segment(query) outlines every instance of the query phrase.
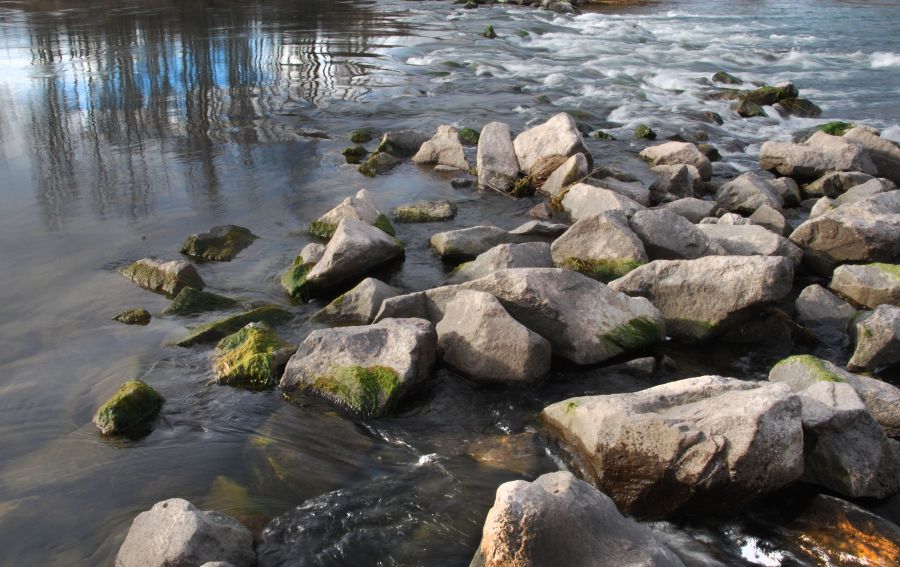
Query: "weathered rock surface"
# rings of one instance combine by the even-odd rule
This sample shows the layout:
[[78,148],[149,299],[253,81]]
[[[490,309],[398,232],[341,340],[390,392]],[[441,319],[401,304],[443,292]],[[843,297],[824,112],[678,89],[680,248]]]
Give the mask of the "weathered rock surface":
[[112,435],[125,433],[147,425],[156,417],[163,403],[163,398],[152,388],[141,380],[131,380],[122,385],[112,397],[101,405],[93,419],[93,423],[100,429],[103,434]]
[[812,198],[820,197],[824,196],[832,198],[836,198],[854,186],[862,184],[876,178],[865,173],[855,172],[842,172],[831,172],[826,174],[812,182],[802,186],[802,193],[806,196]]
[[564,224],[545,221],[532,220],[524,223],[508,232],[512,236],[520,237],[553,239],[564,233],[569,227]]
[[360,173],[367,177],[374,177],[388,172],[400,164],[401,160],[389,153],[384,151],[377,151],[373,153],[364,161],[357,168]]
[[892,264],[873,263],[864,265],[844,265],[836,267],[829,285],[830,289],[858,305],[868,307],[873,309],[882,304],[900,306],[900,265]]
[[408,390],[428,376],[435,361],[437,342],[435,330],[430,322],[419,319],[387,319],[372,325],[315,330],[304,340],[288,363],[280,384],[283,390],[309,390],[364,416],[379,416],[391,410]]
[[196,327],[185,337],[176,343],[179,346],[186,347],[201,343],[217,341],[239,330],[250,323],[259,322],[265,323],[271,326],[276,326],[289,320],[293,317],[291,313],[276,305],[264,305],[245,312],[225,317]]
[[610,283],[611,288],[629,295],[645,297],[662,312],[670,336],[683,341],[700,341],[710,339],[738,323],[756,307],[781,299],[791,291],[794,270],[792,261],[783,257],[753,256],[744,257],[726,256],[710,256],[691,260],[657,260],[636,269],[625,276]]
[[765,204],[764,204],[750,215],[749,219],[752,223],[763,227],[780,236],[784,236],[788,228],[788,223],[784,216],[777,210]]
[[799,187],[796,181],[788,177],[777,177],[769,182],[775,189],[781,197],[785,207],[794,207],[798,205],[802,199]]
[[494,504],[488,513],[483,530],[482,540],[470,567],[491,567],[564,565],[572,567],[679,567],[684,564],[645,527],[623,516],[609,497],[566,471],[542,475],[533,482],[519,481],[507,482],[498,488]]
[[723,248],[709,239],[702,230],[683,217],[666,209],[637,211],[630,220],[631,228],[641,240],[650,259],[692,259],[712,255],[720,255],[725,253]]
[[556,196],[566,187],[573,184],[587,176],[589,172],[588,161],[583,153],[577,153],[569,158],[550,175],[545,183],[540,187],[540,191],[552,197]]
[[325,252],[326,248],[323,244],[317,243],[307,243],[301,250],[299,256],[303,263],[314,264],[320,261]]
[[152,318],[151,314],[146,309],[140,308],[134,308],[122,312],[116,315],[113,319],[121,323],[131,325],[145,325],[149,324]]
[[651,166],[687,164],[696,167],[702,180],[709,180],[713,171],[709,159],[693,144],[682,142],[668,142],[663,144],[648,147],[640,152],[640,157],[649,162]]
[[661,518],[682,510],[734,513],[756,497],[777,489],[799,478],[803,470],[803,442],[800,401],[786,385],[750,382],[717,376],[704,376],[670,383],[634,393],[574,398],[544,408],[541,418],[581,460],[583,472],[626,513],[645,518]]
[[879,137],[873,129],[861,126],[857,126],[844,133],[845,139],[866,149],[875,167],[878,176],[887,178],[900,186],[900,147],[893,141]]
[[395,219],[400,222],[435,222],[449,220],[455,217],[457,213],[457,207],[449,201],[445,200],[440,200],[436,201],[421,201],[399,206],[394,209],[392,213]]
[[790,177],[797,181],[814,180],[831,171],[857,171],[876,176],[877,171],[868,154],[863,148],[845,139],[819,131],[809,138],[805,145],[774,142],[765,142],[760,149],[760,169],[774,171],[781,175]]
[[814,331],[818,328],[830,328],[842,332],[846,331],[852,319],[856,316],[857,310],[847,303],[820,285],[814,284],[805,288],[799,295],[795,303],[799,321]]
[[719,206],[729,211],[750,215],[763,205],[767,205],[777,210],[781,209],[784,204],[783,199],[777,190],[770,181],[752,172],[747,172],[720,187],[716,194],[716,200]]
[[508,125],[500,122],[490,122],[482,129],[478,144],[477,155],[478,184],[480,188],[490,188],[504,192],[508,192],[519,174],[519,164]]
[[247,325],[235,333],[225,337],[217,344],[218,354],[213,367],[218,383],[250,389],[264,389],[275,385],[280,371],[293,353],[294,348],[283,340],[266,324],[253,322]]
[[423,132],[416,130],[400,130],[398,131],[390,131],[384,134],[380,143],[376,150],[376,153],[383,152],[398,157],[409,157],[417,153],[423,144],[429,139],[428,135]]
[[680,164],[674,165],[661,165],[651,168],[658,175],[650,187],[651,198],[654,203],[666,203],[685,198],[694,198],[696,186],[701,182],[699,171],[694,165]]
[[136,261],[121,270],[121,274],[145,289],[170,296],[175,296],[185,287],[192,287],[199,290],[204,288],[205,284],[194,266],[186,261],[178,260],[167,261],[154,258],[145,258]]
[[741,225],[709,224],[698,224],[696,228],[708,237],[710,241],[720,245],[727,255],[738,256],[783,256],[791,259],[795,265],[799,265],[803,257],[803,251],[789,240],[760,226],[751,224]]
[[817,218],[836,208],[836,204],[833,199],[826,197],[822,197],[815,202],[811,208],[808,219],[809,220]]
[[622,276],[638,266],[647,262],[648,258],[640,239],[629,226],[628,219],[623,211],[610,211],[581,219],[551,244],[551,256],[556,265],[577,271],[604,281],[608,281]]
[[614,191],[584,183],[579,183],[570,187],[565,193],[560,202],[562,208],[568,212],[574,221],[609,211],[621,210],[630,216],[639,210],[643,210],[645,207],[632,199]]
[[234,225],[215,226],[208,232],[190,235],[182,244],[180,252],[185,255],[203,260],[220,261],[230,261],[241,251],[254,242],[258,237],[246,228]]
[[513,319],[494,296],[488,293],[468,290],[459,292],[446,306],[443,319],[436,326],[438,344],[443,351],[443,360],[448,366],[477,381],[500,383],[525,383],[534,381],[546,374],[550,367],[551,357],[551,346],[549,342]]
[[895,365],[900,361],[900,307],[889,305],[880,305],[870,313],[858,319],[855,323],[856,348],[848,364],[848,369],[868,370],[873,371],[879,368]]
[[510,242],[508,231],[494,226],[477,226],[464,229],[453,230],[434,234],[430,240],[431,246],[436,253],[446,260],[466,260],[471,259],[499,244]]
[[459,283],[480,278],[500,270],[514,268],[553,268],[553,262],[550,251],[550,244],[543,242],[532,242],[517,244],[501,244],[479,255],[473,260],[460,265],[455,271],[449,280],[453,283]]
[[628,198],[636,202],[645,207],[651,205],[651,196],[650,191],[641,181],[631,181],[627,182],[611,177],[605,177],[600,179],[589,179],[588,182],[592,185],[615,192]]
[[255,563],[252,534],[234,518],[218,512],[199,510],[186,500],[174,498],[156,503],[149,511],[143,512],[136,517],[116,558],[115,567],[193,567],[216,561],[224,561],[236,567],[252,567]]
[[588,161],[588,170],[592,165],[592,160],[574,120],[567,113],[559,113],[543,123],[523,132],[516,137],[513,143],[520,168],[528,175],[536,173],[543,160],[551,157],[560,156],[567,158],[577,153],[583,153]]
[[395,233],[390,222],[374,203],[371,193],[362,188],[354,197],[349,197],[310,224],[309,231],[313,235],[330,240],[342,219],[356,220],[380,229],[393,237]]
[[708,201],[691,197],[687,197],[667,203],[661,207],[677,214],[696,224],[705,218],[714,216],[715,210],[719,208],[715,201]]
[[463,170],[469,170],[469,165],[466,159],[464,149],[459,139],[459,131],[454,127],[447,125],[440,125],[432,138],[422,144],[417,152],[410,160],[414,163],[443,165]]
[[887,179],[880,178],[876,178],[864,183],[852,187],[845,192],[834,199],[834,205],[839,206],[855,203],[869,198],[884,192],[896,190],[896,186]]
[[371,323],[381,306],[383,300],[400,295],[396,289],[381,281],[374,278],[366,278],[354,288],[339,296],[311,317],[312,322],[334,325],[361,325]]
[[220,295],[208,292],[198,290],[192,287],[184,287],[174,298],[169,306],[163,312],[163,314],[170,315],[186,315],[232,307],[237,304],[237,300]]

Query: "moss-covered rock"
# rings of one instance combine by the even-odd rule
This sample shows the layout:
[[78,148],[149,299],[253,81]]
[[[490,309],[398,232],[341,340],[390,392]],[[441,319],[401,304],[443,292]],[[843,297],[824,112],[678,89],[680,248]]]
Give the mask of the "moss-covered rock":
[[327,240],[330,239],[337,227],[337,224],[319,220],[316,220],[311,223],[307,231],[310,235]]
[[256,322],[261,322],[274,326],[284,323],[294,317],[291,313],[276,305],[265,305],[243,313],[233,315],[196,327],[185,337],[176,343],[178,346],[187,347],[196,344],[216,341],[238,331],[249,323]]
[[312,388],[325,397],[338,404],[343,405],[366,417],[380,415],[394,403],[400,381],[397,372],[391,368],[383,366],[362,367],[358,366],[335,366],[329,373],[315,378],[312,383]]
[[480,138],[480,132],[474,128],[464,127],[458,131],[458,137],[461,143],[472,146],[477,145]]
[[205,284],[194,266],[187,262],[180,260],[166,261],[153,258],[143,258],[122,269],[121,274],[144,288],[154,292],[164,294],[171,297],[178,293],[185,287],[193,287],[197,289],[203,289]]
[[434,222],[448,220],[454,218],[457,213],[457,207],[449,201],[445,200],[438,201],[424,201],[398,206],[393,211],[394,218],[399,222],[407,223],[426,222]]
[[703,118],[708,122],[714,123],[720,125],[724,125],[724,119],[718,113],[711,111],[703,111]]
[[795,355],[784,359],[777,363],[772,369],[770,376],[777,376],[779,372],[791,367],[801,367],[804,372],[804,378],[820,382],[825,382],[846,383],[847,381],[843,376],[829,369],[824,361],[811,355]]
[[349,147],[343,150],[342,154],[345,158],[347,164],[360,164],[368,154],[368,150],[364,147],[360,145]]
[[723,71],[719,71],[712,76],[712,81],[717,83],[737,85],[742,84],[744,81],[739,78],[728,73]]
[[379,229],[391,236],[396,236],[395,230],[387,216],[383,214],[380,214],[373,225],[374,227]]
[[791,83],[786,83],[774,86],[766,85],[753,90],[740,92],[740,100],[762,106],[767,105],[773,105],[778,102],[788,99],[797,98],[799,93],[796,87]]
[[216,345],[220,353],[215,362],[214,369],[219,383],[256,390],[274,386],[278,378],[278,372],[287,362],[293,351],[292,346],[285,342],[265,323],[250,323],[235,333],[225,337]]
[[832,121],[814,127],[797,130],[793,135],[793,141],[796,143],[804,143],[816,132],[821,131],[833,136],[842,136],[847,131],[857,126],[852,123],[841,121]]
[[614,136],[604,131],[600,130],[596,130],[590,134],[592,138],[613,141],[617,139]]
[[716,147],[710,144],[702,143],[697,146],[701,153],[711,162],[719,161],[723,158],[720,153]]
[[237,301],[231,298],[216,294],[199,290],[192,287],[185,287],[178,293],[169,306],[162,313],[166,315],[186,315],[228,308],[236,305]]
[[812,118],[819,116],[822,112],[821,108],[808,99],[796,98],[782,99],[777,103],[785,114],[793,116]]
[[369,128],[362,128],[351,131],[350,141],[355,144],[364,144],[371,141],[375,136],[375,131]]
[[644,124],[639,124],[635,129],[633,135],[635,139],[639,139],[656,140],[657,135],[650,127]]
[[307,275],[316,264],[304,262],[302,255],[295,258],[292,264],[287,271],[282,274],[280,281],[282,286],[292,298],[298,301],[308,301],[308,292]]
[[605,334],[601,338],[616,345],[626,351],[633,351],[656,343],[665,339],[665,331],[663,326],[649,317],[637,317]]
[[768,116],[760,105],[748,100],[742,100],[733,105],[733,110],[740,116],[744,118],[761,117]]
[[214,227],[209,232],[190,235],[183,243],[180,252],[194,258],[213,261],[229,261],[258,238],[249,229],[234,225],[223,225]]
[[103,434],[111,435],[129,432],[149,424],[158,413],[164,401],[161,395],[143,381],[133,380],[123,384],[117,392],[99,408],[93,419],[94,424],[100,429]]
[[364,162],[360,165],[358,169],[360,173],[368,177],[373,177],[377,175],[386,173],[398,165],[401,161],[386,151],[379,149],[374,153]]
[[568,258],[563,264],[564,267],[598,280],[605,283],[609,282],[625,275],[643,264],[643,262],[630,259],[612,259],[584,260],[573,258]]
[[482,34],[483,37],[490,39],[496,39],[497,35],[492,25],[488,25]]
[[151,314],[146,309],[140,308],[134,308],[120,313],[114,317],[114,320],[129,325],[147,325],[151,320]]

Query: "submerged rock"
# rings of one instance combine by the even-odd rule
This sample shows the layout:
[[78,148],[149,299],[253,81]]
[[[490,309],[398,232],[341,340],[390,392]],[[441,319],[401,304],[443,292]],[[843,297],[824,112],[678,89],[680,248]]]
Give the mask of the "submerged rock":
[[383,282],[374,278],[366,278],[354,288],[336,298],[325,307],[313,315],[310,320],[317,323],[323,323],[331,325],[358,325],[371,323],[385,299],[397,296],[399,292],[394,288]]
[[364,146],[357,145],[344,149],[342,152],[347,164],[351,164],[353,165],[360,164],[365,159],[369,152]]
[[545,122],[518,135],[513,143],[520,168],[528,175],[535,173],[544,159],[558,156],[568,158],[577,153],[584,153],[590,167],[592,160],[574,120],[567,113],[559,113]]
[[833,273],[829,288],[856,304],[874,309],[883,304],[891,305],[900,307],[900,265],[894,264],[873,263],[865,265],[846,265],[838,266]]
[[457,213],[457,206],[446,200],[440,200],[438,201],[421,201],[396,207],[392,214],[397,221],[406,223],[421,222],[435,222],[449,220],[455,217]]
[[147,325],[151,320],[152,316],[146,309],[140,308],[135,308],[133,309],[127,310],[116,315],[113,319],[121,323],[131,325]]
[[232,307],[236,305],[237,301],[231,298],[216,294],[199,290],[192,287],[184,287],[175,297],[169,306],[163,312],[163,314],[170,315],[188,315],[208,311],[212,311]]
[[276,305],[264,305],[243,313],[236,314],[201,325],[195,328],[185,337],[176,343],[178,346],[187,347],[197,344],[216,341],[238,331],[249,323],[259,322],[274,326],[284,323],[294,317],[291,313]]
[[364,144],[370,141],[374,138],[376,134],[374,130],[370,128],[360,128],[352,131],[350,137],[350,141],[355,144]]
[[193,258],[215,261],[230,261],[241,251],[249,246],[258,238],[246,228],[234,225],[215,226],[208,232],[190,235],[182,244],[180,252]]
[[252,567],[255,563],[252,534],[234,518],[215,511],[200,511],[188,501],[176,498],[156,503],[151,509],[138,515],[133,522],[116,558],[116,567],[196,567],[212,562],[225,562],[235,567]]
[[551,255],[556,265],[576,271],[605,282],[621,277],[638,266],[647,262],[648,258],[640,238],[633,232],[623,211],[610,211],[581,219],[551,244]]
[[644,124],[638,124],[635,128],[633,132],[633,138],[638,139],[655,140],[657,137],[657,133],[648,126]]
[[739,85],[743,83],[741,79],[724,71],[718,71],[710,78],[714,82],[733,85]]
[[684,164],[696,167],[702,180],[709,180],[712,172],[711,164],[708,158],[693,144],[682,142],[668,142],[663,144],[648,147],[640,152],[640,157],[649,162],[651,166]]
[[512,187],[519,174],[519,164],[511,137],[509,125],[499,122],[490,122],[483,128],[478,142],[477,157],[478,186],[483,189],[488,188],[494,189],[504,193],[509,191]]
[[849,369],[868,370],[872,371],[900,363],[900,307],[889,305],[880,305],[872,312],[858,319],[855,324],[856,347],[848,364]]
[[[355,196],[346,198],[339,204],[310,224],[308,231],[314,236],[326,239],[331,238],[341,220],[346,219],[351,219],[360,221],[378,228],[391,236],[395,235],[393,227],[388,219],[377,207],[374,203],[371,193],[363,189],[357,192]],[[303,263],[316,262],[319,260],[305,259]]]
[[662,518],[683,510],[734,514],[744,505],[799,478],[803,470],[803,436],[801,426],[801,403],[786,385],[751,382],[717,376],[705,376],[673,382],[634,393],[575,398],[547,406],[540,415],[542,419],[584,463],[582,472],[626,513],[645,518]]
[[399,159],[389,153],[381,151],[376,151],[369,156],[363,163],[358,166],[358,171],[366,177],[374,177],[378,175],[386,173],[401,163]]
[[683,563],[645,527],[622,515],[609,497],[566,471],[541,475],[533,482],[519,481],[507,482],[498,488],[495,501],[486,518],[481,541],[470,567],[491,567],[564,565],[568,567],[680,567]]
[[124,276],[145,289],[170,296],[175,296],[185,287],[192,287],[198,289],[203,289],[205,284],[194,266],[186,261],[178,260],[167,261],[153,258],[145,258],[134,262],[120,271]]
[[216,345],[220,353],[215,360],[214,369],[218,383],[251,389],[262,389],[274,386],[279,372],[293,353],[293,347],[284,341],[265,323],[250,323],[237,332],[225,337]]
[[459,131],[454,127],[447,125],[440,125],[432,138],[422,144],[418,151],[410,160],[414,163],[443,165],[466,171],[470,168],[465,156],[465,152],[459,137]]
[[156,417],[163,403],[163,398],[152,388],[141,380],[131,380],[122,385],[117,392],[98,409],[93,419],[93,423],[100,429],[103,434],[110,435],[126,433],[148,425]]
[[553,263],[549,244],[544,242],[531,242],[518,244],[504,244],[498,245],[479,255],[474,260],[459,265],[450,278],[451,283],[459,283],[480,278],[500,270],[514,268],[553,268]]

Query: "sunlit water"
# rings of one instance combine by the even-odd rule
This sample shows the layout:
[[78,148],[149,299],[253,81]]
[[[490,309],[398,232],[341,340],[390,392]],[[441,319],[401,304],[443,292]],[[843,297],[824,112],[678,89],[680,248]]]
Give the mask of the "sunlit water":
[[[0,564],[109,565],[135,514],[164,498],[178,496],[237,516],[254,528],[302,503],[315,538],[305,560],[328,564],[467,565],[498,483],[557,469],[561,462],[533,436],[535,415],[545,404],[573,395],[630,391],[653,385],[597,368],[577,371],[560,365],[541,389],[512,392],[478,389],[443,371],[397,417],[358,423],[316,399],[285,400],[276,392],[252,393],[211,384],[210,348],[180,349],[169,344],[203,318],[156,317],[148,327],[127,327],[110,320],[122,309],[140,305],[158,315],[168,302],[118,277],[115,268],[142,256],[174,257],[184,236],[224,222],[245,225],[262,237],[234,261],[198,266],[210,289],[244,299],[288,303],[276,279],[306,242],[305,225],[361,186],[372,190],[383,209],[424,197],[457,201],[461,214],[451,223],[397,227],[408,248],[404,265],[382,276],[401,289],[418,290],[443,283],[447,271],[426,247],[431,232],[483,223],[514,227],[535,202],[450,188],[448,179],[407,164],[385,176],[365,180],[340,156],[352,128],[433,128],[443,122],[477,127],[498,118],[518,131],[561,110],[572,111],[586,130],[604,129],[622,142],[588,141],[597,162],[650,179],[629,134],[637,123],[647,123],[664,136],[705,131],[735,169],[752,168],[758,143],[828,119],[853,120],[882,128],[885,136],[900,140],[900,2],[846,2],[658,2],[567,17],[529,9],[496,7],[467,11],[446,2],[150,2],[0,1],[0,387]],[[825,111],[822,119],[738,119],[724,102],[710,102],[708,76],[723,68],[750,82],[792,80]],[[684,556],[735,564],[797,564],[801,559],[737,528],[656,526]],[[152,434],[136,441],[102,439],[89,421],[97,406],[130,377],[145,379],[168,400]],[[712,371],[748,378],[760,377],[790,346],[680,350],[678,377]],[[508,442],[510,433],[526,454],[499,467],[484,466],[469,456]],[[305,321],[322,302],[292,307],[297,316],[279,332],[298,344],[312,328]],[[353,518],[360,537],[342,540],[315,522],[316,514]],[[703,121],[703,111],[719,112],[727,119],[722,127]],[[500,39],[479,36],[492,23]]]

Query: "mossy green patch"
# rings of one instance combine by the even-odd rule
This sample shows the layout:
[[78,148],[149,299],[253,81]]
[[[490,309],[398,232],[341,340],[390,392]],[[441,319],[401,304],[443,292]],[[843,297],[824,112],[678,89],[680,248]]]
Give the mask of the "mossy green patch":
[[179,346],[186,347],[201,343],[217,341],[228,335],[236,332],[248,324],[254,322],[261,322],[273,326],[284,323],[293,317],[291,313],[276,305],[265,305],[246,312],[223,318],[197,327],[188,335],[176,343]]
[[325,222],[320,220],[316,220],[309,225],[307,232],[312,236],[328,240],[332,237],[337,227],[336,224]]
[[471,145],[477,145],[480,138],[480,132],[474,128],[465,127],[459,130],[458,135],[459,140],[464,144]]
[[571,401],[566,404],[565,414],[575,410],[578,406],[578,403],[575,401]]
[[387,216],[381,213],[376,220],[373,226],[381,230],[387,234],[391,236],[396,236],[395,230]]
[[188,256],[204,260],[217,261],[230,261],[241,251],[254,242],[258,237],[246,228],[234,225],[225,225],[212,228],[209,232],[191,235],[182,244],[180,252]]
[[93,420],[103,434],[116,434],[126,432],[147,424],[157,415],[164,401],[161,395],[143,381],[133,380],[123,384],[117,392],[99,408]]
[[140,308],[134,308],[120,313],[114,317],[114,320],[129,325],[147,325],[151,320],[152,316],[146,309]]
[[316,264],[312,263],[304,263],[303,257],[298,255],[294,260],[288,270],[281,275],[281,285],[293,299],[304,302],[309,299],[307,277],[308,274]]
[[751,91],[744,91],[740,93],[740,100],[759,105],[772,105],[782,100],[794,98],[798,97],[798,92],[794,85],[789,83],[784,86],[773,86],[765,85]]
[[587,260],[572,258],[567,258],[563,263],[564,267],[583,274],[606,283],[623,276],[643,264],[642,262],[635,260],[623,258],[619,258]]
[[775,365],[772,369],[789,364],[797,364],[801,365],[810,371],[811,376],[817,381],[843,383],[847,381],[838,374],[831,371],[825,365],[824,361],[811,355],[795,355],[782,360]]
[[639,124],[635,129],[633,135],[635,139],[639,139],[656,140],[657,134],[650,127],[644,124]]
[[495,39],[498,37],[492,25],[488,25],[482,34],[483,37],[490,39]]
[[595,139],[600,139],[604,140],[613,141],[617,139],[610,134],[600,130],[598,130],[591,133],[591,137]]
[[349,147],[343,150],[342,154],[348,164],[358,164],[362,162],[368,154],[368,150],[364,147],[360,145]]
[[375,152],[370,155],[369,158],[358,167],[358,171],[362,174],[368,177],[373,177],[387,172],[400,163],[394,155],[401,155],[403,154],[388,141],[383,141],[378,147]]
[[171,315],[188,315],[208,311],[212,311],[232,307],[237,304],[237,300],[220,295],[199,290],[192,287],[184,287],[172,301],[169,307],[164,310],[162,314]]
[[383,366],[362,367],[358,366],[337,366],[332,368],[328,374],[317,377],[312,381],[312,387],[335,402],[346,406],[365,417],[381,415],[395,403],[400,383],[399,375],[394,369]]
[[638,317],[618,326],[609,332],[601,336],[601,339],[614,344],[626,352],[643,348],[661,341],[664,337],[663,331],[660,325],[655,321],[647,317]]
[[355,144],[364,144],[372,140],[375,134],[373,130],[369,128],[362,128],[351,131],[350,141]]
[[840,121],[832,121],[820,125],[795,131],[793,135],[793,141],[796,143],[804,143],[814,134],[819,131],[835,136],[843,136],[849,130],[857,125],[848,122]]
[[286,351],[291,347],[272,330],[262,325],[248,325],[236,332],[221,339],[217,347],[222,353],[215,362],[214,369],[219,383],[256,390],[270,387],[274,385],[279,367],[286,362]]
[[872,263],[868,265],[879,270],[883,272],[896,279],[900,279],[900,265],[895,264],[881,263]]

